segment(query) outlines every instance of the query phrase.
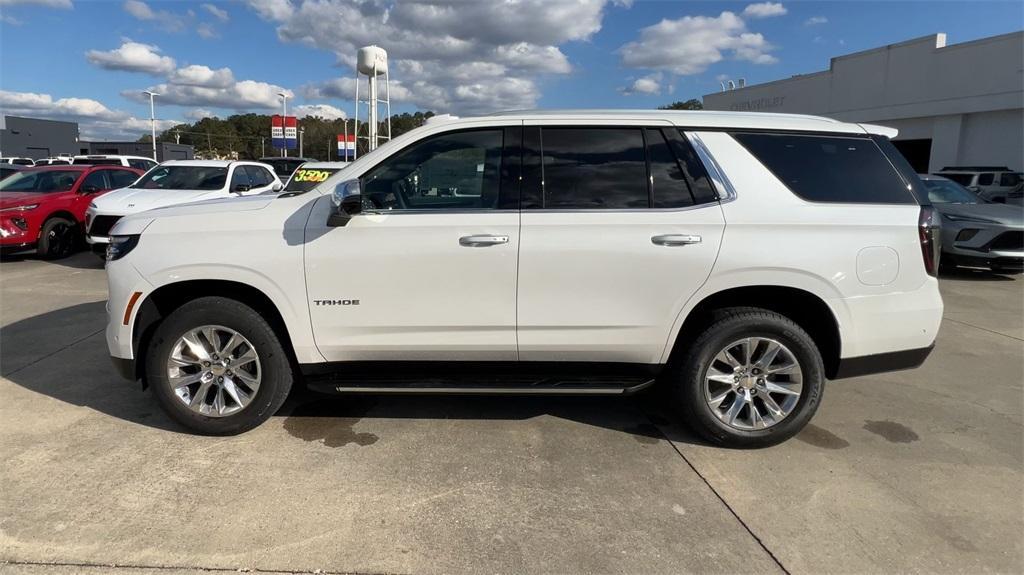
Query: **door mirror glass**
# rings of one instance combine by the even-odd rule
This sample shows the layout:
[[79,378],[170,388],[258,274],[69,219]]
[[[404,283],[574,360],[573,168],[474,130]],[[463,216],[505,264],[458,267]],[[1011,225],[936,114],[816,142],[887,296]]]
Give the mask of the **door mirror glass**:
[[332,211],[328,221],[328,226],[337,227],[342,227],[346,225],[352,217],[362,212],[362,203],[363,199],[360,190],[359,180],[354,179],[342,182],[336,186],[332,194]]

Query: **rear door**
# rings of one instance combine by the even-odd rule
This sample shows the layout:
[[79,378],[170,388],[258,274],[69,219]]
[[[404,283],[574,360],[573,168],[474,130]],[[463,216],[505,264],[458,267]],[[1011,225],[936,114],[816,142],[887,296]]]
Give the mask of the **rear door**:
[[[444,132],[418,141],[382,160],[359,177],[365,212],[355,216],[343,227],[326,226],[332,199],[326,195],[317,201],[306,225],[305,246],[309,306],[316,345],[328,361],[365,360],[439,360],[512,361],[517,359],[515,325],[517,252],[519,244],[518,175],[507,176],[503,168],[518,167],[518,148],[512,143],[522,128],[489,127]],[[513,151],[503,158],[503,148]]]
[[518,287],[518,340],[521,360],[653,363],[660,362],[673,321],[692,294],[708,279],[725,228],[722,212],[702,166],[683,137],[667,124],[563,125],[539,123],[524,129],[522,216]]

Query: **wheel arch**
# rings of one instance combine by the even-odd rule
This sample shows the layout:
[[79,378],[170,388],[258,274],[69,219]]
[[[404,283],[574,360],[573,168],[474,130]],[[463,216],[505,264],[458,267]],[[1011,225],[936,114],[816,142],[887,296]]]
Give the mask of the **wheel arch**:
[[776,312],[794,321],[807,332],[819,347],[827,376],[830,380],[837,372],[840,358],[842,339],[839,322],[830,306],[819,296],[804,289],[781,285],[751,285],[723,289],[705,296],[689,311],[675,337],[667,359],[671,363],[677,361],[688,343],[696,338],[700,332],[714,321],[714,311],[729,307],[757,307]]
[[132,354],[135,359],[135,376],[144,380],[146,355],[143,351],[149,344],[158,325],[171,313],[186,303],[202,297],[222,297],[240,302],[251,308],[267,321],[278,335],[293,367],[298,365],[288,327],[278,307],[270,297],[259,289],[248,284],[236,281],[215,279],[203,279],[201,280],[185,280],[162,285],[149,293],[139,306],[132,329]]

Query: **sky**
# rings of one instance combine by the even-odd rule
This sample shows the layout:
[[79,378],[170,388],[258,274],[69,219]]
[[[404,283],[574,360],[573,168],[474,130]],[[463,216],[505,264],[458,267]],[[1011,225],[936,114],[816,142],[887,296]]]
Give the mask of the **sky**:
[[765,2],[602,0],[212,0],[0,0],[0,114],[78,121],[84,139],[135,139],[150,130],[149,98],[142,91],[155,91],[158,129],[208,116],[280,112],[280,92],[288,93],[289,114],[352,117],[356,49],[375,43],[389,52],[391,102],[394,113],[427,110],[464,116],[501,110],[540,108],[649,108],[718,91],[723,80],[744,78],[749,85],[826,69],[833,57],[944,31],[948,45],[1024,29],[1024,1],[813,1]]

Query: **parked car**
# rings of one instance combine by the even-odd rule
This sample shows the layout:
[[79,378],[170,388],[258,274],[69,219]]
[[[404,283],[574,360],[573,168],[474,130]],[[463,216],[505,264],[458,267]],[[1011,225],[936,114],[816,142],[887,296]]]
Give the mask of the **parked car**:
[[0,181],[10,176],[26,169],[30,168],[32,166],[26,166],[14,164],[0,164]]
[[35,166],[58,165],[71,165],[71,158],[56,157],[58,158],[51,158],[37,159],[33,162]]
[[34,249],[42,258],[55,259],[69,255],[81,244],[84,216],[89,202],[111,189],[128,185],[141,175],[141,170],[111,166],[49,166],[24,169],[0,182],[0,247],[6,252],[16,252]]
[[956,182],[940,176],[930,175],[920,175],[928,191],[929,200],[942,217],[942,250],[941,261],[945,267],[967,266],[988,268],[998,273],[1018,274],[1024,271],[1024,210],[1017,206],[988,202]]
[[0,164],[7,164],[29,166],[34,166],[35,162],[31,158],[17,157],[4,157],[0,159]]
[[147,157],[124,155],[78,155],[73,157],[72,164],[85,165],[120,165],[139,169],[145,172],[159,164],[152,159]]
[[109,231],[116,222],[126,215],[165,206],[240,195],[253,195],[271,191],[279,191],[284,187],[268,166],[259,163],[218,160],[178,160],[166,162],[151,170],[133,184],[96,200],[90,204],[86,215],[87,227],[87,239],[96,253],[105,257],[106,245],[109,241]]
[[334,174],[348,166],[349,164],[345,162],[323,162],[311,161],[303,164],[291,174],[283,190],[288,193],[305,192],[309,191],[325,181]]
[[1008,193],[1021,184],[1024,179],[1021,172],[1014,171],[1005,166],[952,166],[944,168],[935,174],[956,182],[986,200],[995,202],[1006,203]]
[[275,173],[282,181],[286,181],[298,167],[307,162],[316,161],[311,159],[292,157],[263,157],[257,161],[271,166]]
[[174,420],[201,434],[236,434],[255,427],[278,410],[296,381],[323,392],[439,393],[626,394],[659,384],[690,425],[708,440],[725,445],[762,447],[791,437],[807,424],[821,401],[825,380],[918,366],[930,353],[944,309],[937,285],[938,218],[917,176],[888,139],[896,130],[805,116],[715,112],[625,111],[621,112],[527,112],[429,122],[362,156],[308,192],[260,195],[165,208],[125,217],[113,227],[108,257],[109,304],[108,347],[122,375],[152,387],[156,399]]

